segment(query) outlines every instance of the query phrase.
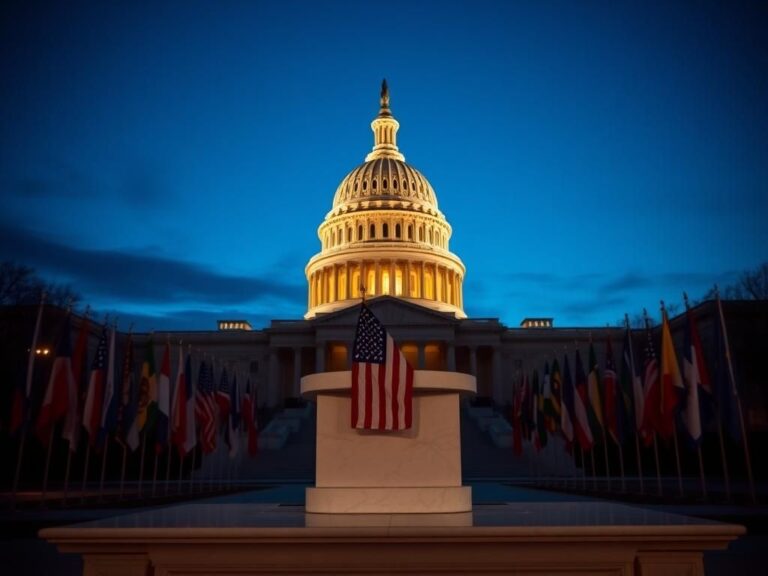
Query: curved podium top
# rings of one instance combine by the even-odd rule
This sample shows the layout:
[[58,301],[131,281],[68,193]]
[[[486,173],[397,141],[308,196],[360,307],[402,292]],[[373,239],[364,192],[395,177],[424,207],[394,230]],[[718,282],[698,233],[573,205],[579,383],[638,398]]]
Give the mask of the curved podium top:
[[[476,394],[476,376],[455,372],[423,370],[415,370],[414,375],[414,390],[415,394],[431,392],[450,392]],[[338,371],[319,373],[305,376],[301,378],[301,395],[313,397],[320,393],[350,393],[352,380],[351,371]]]

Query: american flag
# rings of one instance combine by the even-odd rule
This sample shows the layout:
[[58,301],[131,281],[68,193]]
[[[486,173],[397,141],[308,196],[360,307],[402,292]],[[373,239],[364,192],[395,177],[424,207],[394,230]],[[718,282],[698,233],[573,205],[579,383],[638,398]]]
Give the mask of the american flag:
[[93,361],[86,395],[83,418],[83,425],[89,435],[89,443],[93,446],[96,444],[98,431],[101,423],[102,407],[104,396],[104,390],[107,368],[107,357],[108,351],[107,347],[108,333],[108,329],[105,324],[97,348],[96,355]]
[[654,434],[658,427],[660,416],[660,400],[659,375],[658,364],[652,338],[650,327],[646,326],[647,343],[644,352],[644,383],[643,420],[640,432],[645,444],[650,445],[653,441]]
[[214,383],[212,370],[207,363],[203,360],[200,365],[198,379],[198,392],[195,396],[195,417],[198,423],[201,447],[204,453],[210,453],[214,451],[216,446],[216,405],[214,397]]
[[351,417],[353,429],[400,430],[410,429],[412,421],[413,369],[384,327],[368,308],[363,304],[359,315],[356,335],[353,347]]

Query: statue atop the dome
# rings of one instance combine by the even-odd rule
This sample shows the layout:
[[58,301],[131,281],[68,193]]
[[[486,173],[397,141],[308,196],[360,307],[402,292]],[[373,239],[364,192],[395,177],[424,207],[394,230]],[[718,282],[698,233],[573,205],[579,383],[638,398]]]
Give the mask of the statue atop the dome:
[[382,82],[381,92],[380,97],[381,95],[380,103],[382,108],[389,108],[389,92],[387,82],[384,78]]

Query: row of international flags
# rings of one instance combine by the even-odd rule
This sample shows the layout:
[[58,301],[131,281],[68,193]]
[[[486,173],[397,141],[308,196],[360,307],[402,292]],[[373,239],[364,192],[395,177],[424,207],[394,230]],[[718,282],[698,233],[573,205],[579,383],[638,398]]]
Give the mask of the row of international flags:
[[524,439],[529,441],[538,452],[546,445],[550,434],[562,437],[568,452],[577,447],[585,455],[597,444],[607,445],[607,437],[620,450],[627,440],[634,438],[639,455],[640,445],[656,448],[656,439],[673,440],[676,454],[678,450],[678,430],[684,431],[689,443],[698,453],[701,465],[701,447],[705,422],[713,422],[722,443],[725,430],[733,440],[744,444],[750,488],[753,483],[744,419],[733,371],[722,304],[718,295],[717,300],[718,319],[714,324],[714,358],[710,358],[714,373],[710,376],[694,314],[686,299],[686,321],[681,367],[671,334],[667,312],[662,303],[660,359],[656,351],[652,330],[646,313],[642,357],[638,360],[629,323],[626,317],[619,371],[610,338],[606,338],[602,366],[598,363],[594,344],[590,339],[587,362],[578,348],[573,355],[573,368],[568,354],[545,363],[541,380],[538,369],[523,374],[514,385],[511,417],[513,428],[512,447],[516,455],[522,455]]
[[[43,446],[50,446],[57,428],[72,454],[78,451],[83,431],[87,436],[87,448],[100,450],[111,437],[133,453],[142,443],[153,442],[156,454],[161,454],[173,446],[181,459],[194,450],[198,443],[203,454],[214,453],[220,433],[232,459],[239,453],[241,432],[247,437],[245,449],[250,456],[256,456],[258,442],[257,394],[249,378],[241,385],[237,372],[233,370],[231,381],[225,365],[203,355],[193,359],[191,347],[178,343],[176,369],[172,374],[172,344],[166,339],[158,369],[156,365],[154,337],[146,338],[142,350],[136,351],[133,335],[129,333],[123,346],[122,362],[118,365],[116,350],[116,327],[104,322],[94,355],[88,364],[88,343],[91,327],[87,311],[81,322],[74,347],[71,342],[72,331],[71,314],[68,310],[59,329],[50,374],[44,379],[45,389],[40,406],[35,410],[31,403],[35,357],[45,303],[43,295],[37,314],[25,381],[16,386],[9,422],[9,432],[25,438],[27,429],[33,430]],[[135,356],[138,352],[143,355],[138,374]]]

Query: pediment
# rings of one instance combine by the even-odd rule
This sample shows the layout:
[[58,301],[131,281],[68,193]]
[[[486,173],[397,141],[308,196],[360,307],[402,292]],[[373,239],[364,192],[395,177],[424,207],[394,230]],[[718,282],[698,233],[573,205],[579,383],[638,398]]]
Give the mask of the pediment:
[[[411,302],[389,296],[380,296],[366,301],[369,307],[385,327],[400,326],[430,326],[434,327],[441,326],[456,326],[460,321],[451,314],[438,312]],[[356,326],[360,308],[358,304],[331,313],[319,315],[311,321],[316,327],[345,326]]]

